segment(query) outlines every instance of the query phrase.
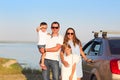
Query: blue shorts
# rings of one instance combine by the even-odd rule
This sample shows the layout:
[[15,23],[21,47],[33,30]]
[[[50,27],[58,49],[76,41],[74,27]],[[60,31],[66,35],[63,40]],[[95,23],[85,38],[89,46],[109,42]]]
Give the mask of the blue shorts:
[[46,45],[38,45],[36,46],[40,49],[41,48],[45,48]]

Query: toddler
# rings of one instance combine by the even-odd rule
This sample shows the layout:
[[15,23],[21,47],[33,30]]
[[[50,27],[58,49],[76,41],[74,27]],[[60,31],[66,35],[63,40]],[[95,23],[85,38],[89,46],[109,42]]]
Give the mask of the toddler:
[[45,22],[41,22],[39,27],[36,28],[36,30],[38,33],[38,45],[37,45],[40,53],[42,54],[41,57],[40,63],[39,63],[41,68],[45,70],[47,69],[44,63],[45,53],[43,53],[41,52],[41,48],[44,48],[45,49],[46,44],[48,37],[49,36],[51,35],[47,33],[47,23]]

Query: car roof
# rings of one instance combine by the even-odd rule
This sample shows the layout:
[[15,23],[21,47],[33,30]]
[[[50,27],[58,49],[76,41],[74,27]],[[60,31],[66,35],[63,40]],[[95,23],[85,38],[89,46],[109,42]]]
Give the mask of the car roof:
[[120,37],[106,37],[110,40],[113,39],[111,40],[116,39],[120,39]]
[[93,39],[96,40],[105,39],[110,40],[114,40],[118,39],[119,41],[120,37],[108,37],[106,38],[98,37]]

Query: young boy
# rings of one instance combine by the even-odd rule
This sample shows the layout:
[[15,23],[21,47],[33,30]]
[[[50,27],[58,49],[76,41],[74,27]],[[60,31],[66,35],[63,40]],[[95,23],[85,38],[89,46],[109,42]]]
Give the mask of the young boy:
[[47,23],[45,22],[41,22],[39,27],[36,28],[36,30],[38,33],[38,47],[39,51],[42,55],[41,56],[40,65],[42,69],[46,70],[47,69],[44,63],[44,61],[45,53],[41,53],[41,48],[45,48],[48,37],[49,36],[51,35],[47,33]]
[[64,56],[64,60],[68,62],[69,64],[68,68],[67,66],[66,68],[62,63],[62,68],[61,72],[62,80],[77,80],[76,69],[76,63],[78,63],[80,59],[80,57],[74,54],[72,54],[71,46],[68,44],[63,44],[61,49],[65,55]]

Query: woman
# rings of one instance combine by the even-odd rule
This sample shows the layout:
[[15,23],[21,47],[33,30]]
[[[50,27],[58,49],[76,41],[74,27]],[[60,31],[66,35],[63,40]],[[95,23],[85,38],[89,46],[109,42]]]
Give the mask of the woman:
[[[72,49],[72,53],[75,54],[76,54],[83,57],[85,61],[91,61],[91,59],[87,59],[87,58],[84,53],[82,49],[82,45],[80,41],[76,36],[75,31],[73,28],[68,28],[66,31],[64,38],[64,42],[62,43],[66,44],[70,44],[70,45]],[[76,66],[76,70],[77,72],[76,71],[77,76],[77,80],[81,80],[82,76],[83,78],[82,65],[82,60],[80,56],[80,61],[78,62]],[[64,60],[64,54],[61,50],[60,54],[61,60],[64,65],[64,66],[68,67],[69,66],[68,62]]]

